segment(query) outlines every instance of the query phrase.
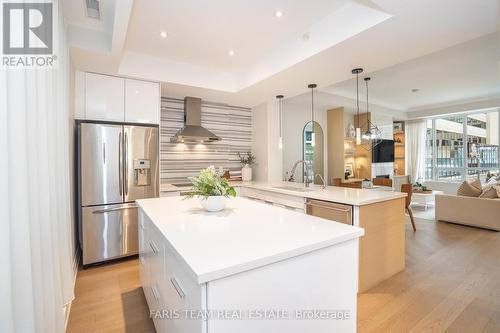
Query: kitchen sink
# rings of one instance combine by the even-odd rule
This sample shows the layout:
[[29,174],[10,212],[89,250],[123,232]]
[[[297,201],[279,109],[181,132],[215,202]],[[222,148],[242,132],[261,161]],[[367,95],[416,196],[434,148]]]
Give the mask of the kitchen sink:
[[272,188],[279,189],[292,191],[303,192],[308,192],[315,191],[315,189],[308,188],[302,187],[289,186],[283,185],[285,186],[276,186]]

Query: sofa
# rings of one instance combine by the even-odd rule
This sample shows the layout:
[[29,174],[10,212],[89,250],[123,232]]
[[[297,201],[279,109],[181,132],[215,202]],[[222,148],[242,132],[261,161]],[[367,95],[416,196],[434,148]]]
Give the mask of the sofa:
[[498,231],[500,231],[500,198],[492,199],[452,195],[435,195],[435,208],[436,220],[460,224],[482,228]]

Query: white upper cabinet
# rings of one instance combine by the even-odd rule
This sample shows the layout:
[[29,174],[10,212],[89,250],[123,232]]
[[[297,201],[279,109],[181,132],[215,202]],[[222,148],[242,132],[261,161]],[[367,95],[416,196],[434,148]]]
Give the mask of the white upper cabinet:
[[125,79],[125,121],[133,123],[146,123],[157,124],[159,123],[160,95],[160,89],[158,83],[149,82],[130,79]]
[[159,124],[160,118],[160,87],[159,83],[128,79],[118,77],[99,74],[82,72],[75,72],[75,119],[136,123]]
[[125,119],[124,111],[125,95],[125,82],[122,78],[110,76],[91,73],[85,73],[85,118],[89,120],[99,120],[123,122]]

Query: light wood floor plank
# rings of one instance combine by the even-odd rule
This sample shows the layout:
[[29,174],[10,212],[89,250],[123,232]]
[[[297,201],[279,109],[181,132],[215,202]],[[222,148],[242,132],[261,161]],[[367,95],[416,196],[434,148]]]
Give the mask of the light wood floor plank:
[[[417,232],[413,233],[410,224],[406,223],[406,265],[407,269],[358,296],[358,332],[486,332],[500,332],[500,233],[457,225],[416,219]],[[76,296],[71,310],[68,332],[95,332],[106,333],[113,332],[144,333],[155,332],[140,285],[137,259],[79,271],[75,290]]]

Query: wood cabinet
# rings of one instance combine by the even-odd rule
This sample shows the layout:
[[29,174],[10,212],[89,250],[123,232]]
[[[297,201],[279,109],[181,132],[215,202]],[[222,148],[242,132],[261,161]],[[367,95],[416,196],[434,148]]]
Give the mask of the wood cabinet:
[[306,205],[306,213],[309,215],[315,216],[337,222],[346,224],[353,225],[353,218],[352,214],[353,210],[351,205],[348,205],[318,200],[308,199]]
[[353,225],[365,228],[365,235],[359,239],[359,292],[363,292],[405,269],[405,237],[404,214],[404,198],[400,198],[357,207],[352,210],[347,205],[308,199],[307,204],[307,214],[342,223],[349,223],[351,216]]
[[130,79],[100,74],[84,72],[76,72],[75,77],[75,118],[79,119],[118,122],[137,123],[159,124],[160,120],[160,88],[159,83]]
[[394,163],[395,175],[405,175],[406,172],[405,167],[405,122],[398,122],[399,130],[393,132],[393,138],[395,142],[395,153],[394,151],[395,158]]

